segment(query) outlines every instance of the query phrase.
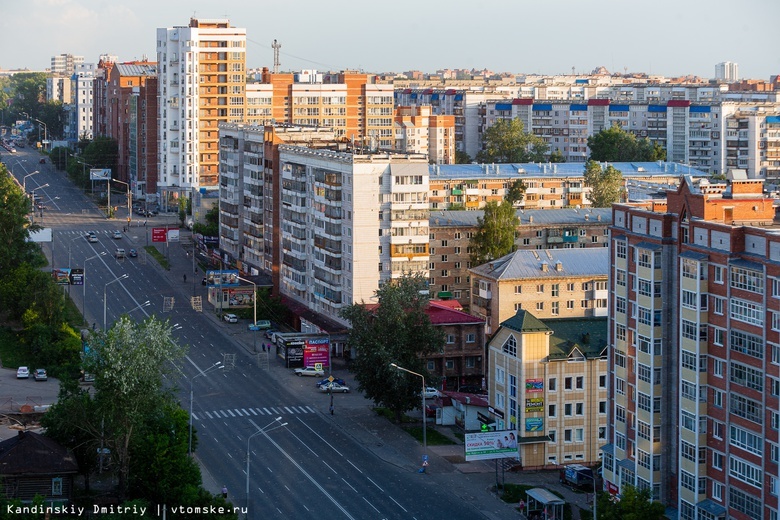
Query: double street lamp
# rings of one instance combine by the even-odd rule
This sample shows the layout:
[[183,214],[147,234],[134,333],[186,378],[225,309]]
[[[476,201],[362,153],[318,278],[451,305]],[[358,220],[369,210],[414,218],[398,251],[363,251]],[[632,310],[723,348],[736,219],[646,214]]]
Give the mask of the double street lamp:
[[421,396],[422,402],[422,406],[423,436],[423,462],[425,462],[425,457],[427,457],[427,440],[426,417],[425,394],[426,385],[425,384],[425,377],[421,374],[411,371],[394,363],[390,363],[390,366],[398,370],[420,377],[422,381]]
[[103,330],[106,331],[107,317],[107,305],[106,292],[108,285],[127,278],[130,276],[128,274],[124,274],[109,282],[104,285],[103,304]]
[[247,440],[246,473],[246,513],[248,519],[249,503],[249,494],[250,472],[250,442],[252,438],[260,434],[267,433],[275,429],[286,426],[288,423],[284,423],[278,424],[282,419],[281,415],[266,426],[258,430],[249,436]]
[[23,189],[26,195],[26,179],[29,177],[37,174],[40,173],[38,170],[36,170],[28,174],[26,174],[23,178]]
[[130,189],[130,185],[128,183],[115,179],[109,179],[109,191],[110,189],[110,183],[111,181],[123,184],[127,187],[127,205],[128,213],[127,222],[129,227],[131,221],[132,213],[132,193]]
[[191,455],[192,451],[192,440],[193,418],[193,384],[194,380],[198,377],[203,376],[214,370],[218,369],[222,369],[225,367],[220,360],[209,367],[205,370],[200,372],[191,378],[190,379],[190,395],[189,430],[188,455]]

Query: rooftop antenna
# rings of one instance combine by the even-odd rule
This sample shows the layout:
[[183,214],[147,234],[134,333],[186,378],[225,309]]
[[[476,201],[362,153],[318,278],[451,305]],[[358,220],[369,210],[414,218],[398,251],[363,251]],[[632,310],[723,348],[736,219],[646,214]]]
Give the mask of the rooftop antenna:
[[281,44],[278,44],[275,38],[271,47],[274,49],[274,63],[273,70],[274,74],[278,74],[279,72],[280,61],[279,56],[279,49],[281,48]]

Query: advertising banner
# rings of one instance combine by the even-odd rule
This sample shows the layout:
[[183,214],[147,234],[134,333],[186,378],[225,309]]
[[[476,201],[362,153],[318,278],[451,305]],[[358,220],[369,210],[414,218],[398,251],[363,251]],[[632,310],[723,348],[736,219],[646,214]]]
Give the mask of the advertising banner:
[[228,302],[230,307],[238,306],[239,307],[246,307],[253,306],[253,287],[239,287],[237,288],[224,289],[223,292],[228,294]]
[[111,179],[111,169],[100,169],[90,168],[90,180],[107,180]]
[[543,430],[543,418],[525,418],[525,432],[538,432]]
[[526,379],[526,393],[543,392],[544,390],[544,384],[543,379]]
[[209,286],[217,286],[221,285],[224,287],[235,287],[239,286],[239,270],[211,270],[206,272],[206,284]]
[[70,285],[76,285],[80,286],[84,284],[84,269],[80,268],[75,268],[70,270]]
[[167,233],[166,232],[166,228],[152,228],[152,242],[166,242]]
[[485,460],[503,458],[514,458],[518,456],[517,442],[518,434],[516,431],[506,430],[501,431],[472,433],[465,434],[465,461],[480,460]]
[[180,232],[178,228],[172,228],[167,230],[168,243],[169,242],[179,242]]
[[304,366],[312,366],[320,362],[324,368],[329,366],[329,340],[328,336],[323,338],[306,338],[304,341]]
[[69,285],[70,281],[70,274],[71,270],[67,268],[52,268],[52,276],[56,284],[61,285]]
[[544,398],[527,398],[525,401],[525,410],[527,413],[540,412],[544,411]]

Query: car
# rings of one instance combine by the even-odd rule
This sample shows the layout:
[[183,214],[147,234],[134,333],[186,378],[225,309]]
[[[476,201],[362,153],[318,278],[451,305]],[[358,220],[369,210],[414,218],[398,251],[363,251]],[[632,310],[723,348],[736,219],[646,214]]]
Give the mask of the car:
[[229,323],[236,323],[238,322],[238,318],[235,314],[229,313],[223,315],[223,320]]
[[268,320],[259,320],[255,323],[250,323],[248,326],[248,330],[253,331],[265,330],[271,328],[271,322]]
[[24,366],[19,366],[17,372],[17,379],[28,379],[29,377],[29,371],[28,367]]
[[46,159],[44,158],[40,158],[39,161],[40,164],[44,164],[46,163]]
[[294,373],[298,376],[315,376],[324,377],[325,373],[324,370],[320,369],[319,370],[312,366],[307,367],[299,368],[294,369]]
[[[327,378],[320,381],[319,380],[316,384],[317,387],[320,387],[329,383],[330,383],[329,379]],[[346,382],[343,379],[339,378],[334,378],[333,382],[338,384],[341,385],[346,386]]]
[[274,334],[278,333],[279,331],[275,329],[267,329],[264,334],[265,338],[273,340]]
[[431,418],[435,418],[436,416],[437,411],[440,407],[432,404],[427,404],[426,407],[426,417]]
[[350,390],[348,386],[339,384],[335,382],[319,386],[321,392],[340,393],[348,393]]
[[117,248],[115,251],[115,256],[118,260],[119,259],[125,258],[126,253],[124,248]]
[[117,231],[114,231],[112,235],[113,239],[122,239],[122,234],[120,231],[116,230]]
[[128,256],[134,258],[138,256],[137,250],[135,249],[130,249],[128,254],[130,255]]
[[424,392],[423,392],[425,399],[431,399],[436,397],[440,395],[437,389],[432,387],[426,387]]
[[47,381],[48,378],[47,373],[45,369],[39,368],[40,369],[36,369],[34,373],[34,377],[35,381]]
[[92,233],[88,233],[86,236],[87,240],[91,243],[95,243],[98,242],[98,239],[96,235]]

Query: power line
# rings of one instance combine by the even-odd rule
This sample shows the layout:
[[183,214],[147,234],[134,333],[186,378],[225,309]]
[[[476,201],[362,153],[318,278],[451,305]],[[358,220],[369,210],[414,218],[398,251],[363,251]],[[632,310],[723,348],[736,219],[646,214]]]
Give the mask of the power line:
[[[331,64],[327,64],[304,58],[297,56],[284,52],[279,51],[279,53],[285,56],[300,60],[306,62],[322,66],[330,70],[336,70],[336,67],[332,66]],[[258,42],[247,38],[247,42],[249,42],[262,48],[267,48],[267,45]]]

